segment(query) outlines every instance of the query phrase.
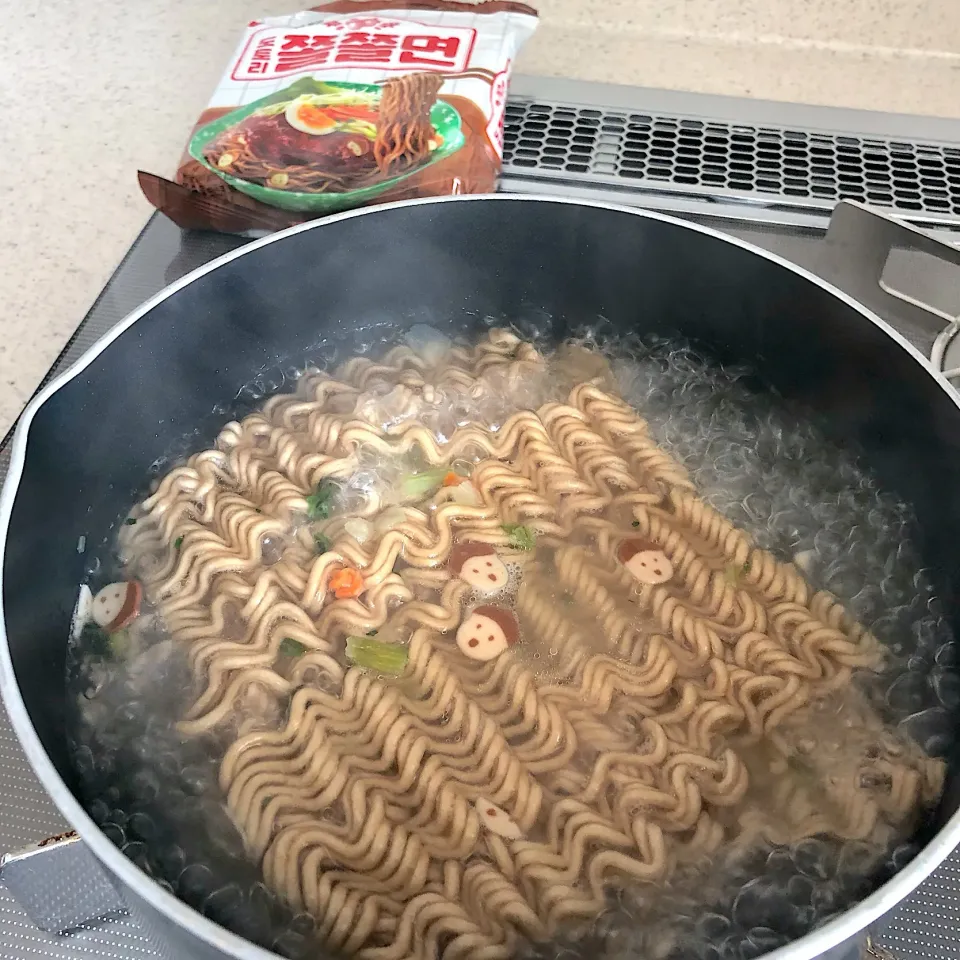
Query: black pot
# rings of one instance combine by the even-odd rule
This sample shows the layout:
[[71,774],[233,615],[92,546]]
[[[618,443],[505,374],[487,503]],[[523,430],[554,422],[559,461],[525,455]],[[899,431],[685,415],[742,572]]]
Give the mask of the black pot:
[[[81,809],[65,741],[64,661],[71,614],[85,564],[77,541],[97,545],[149,476],[151,465],[187,437],[196,449],[213,438],[225,415],[212,413],[258,373],[293,361],[322,337],[335,336],[348,356],[363,342],[418,322],[467,334],[484,330],[489,318],[556,338],[599,315],[615,330],[686,337],[717,362],[745,365],[795,409],[817,419],[834,441],[858,447],[881,485],[915,506],[924,559],[955,628],[960,588],[960,422],[957,398],[908,345],[867,309],[807,272],[726,236],[656,215],[608,206],[503,196],[415,202],[348,214],[284,231],[209,264],[151,299],[31,402],[18,427],[0,511],[4,539],[0,676],[4,701],[27,754],[43,783],[135,908],[181,957],[267,957],[266,953],[221,929],[163,891],[118,852]],[[796,958],[817,956],[848,939],[911,891],[960,840],[955,762],[938,818],[922,854],[862,904],[777,954]]]

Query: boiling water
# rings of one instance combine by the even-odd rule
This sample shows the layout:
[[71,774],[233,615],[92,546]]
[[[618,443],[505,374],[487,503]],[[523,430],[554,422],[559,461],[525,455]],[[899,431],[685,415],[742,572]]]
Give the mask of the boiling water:
[[[777,557],[801,564],[813,585],[834,592],[891,652],[882,676],[857,677],[857,684],[889,723],[897,724],[932,756],[943,756],[953,743],[960,702],[959,655],[913,547],[913,523],[909,507],[881,491],[850,453],[830,447],[813,425],[790,418],[768,394],[755,395],[735,372],[714,368],[680,345],[619,345],[610,366],[575,351],[550,384],[530,383],[527,404],[531,409],[560,392],[565,383],[600,375],[647,418],[656,440],[687,466],[702,496]],[[236,731],[183,739],[173,726],[197,695],[184,659],[159,628],[138,638],[137,655],[106,648],[91,630],[71,644],[68,660],[69,701],[76,709],[72,748],[87,809],[106,834],[143,870],[201,912],[245,937],[288,957],[324,955],[309,914],[293,915],[261,882],[259,868],[245,856],[242,839],[225,811],[217,781],[218,762]],[[881,851],[862,843],[815,837],[790,846],[770,845],[723,851],[708,862],[685,863],[666,884],[611,890],[608,907],[593,925],[558,932],[555,943],[529,946],[530,955],[556,956],[559,949],[581,957],[749,960],[798,937],[855,903],[909,861],[919,847],[905,835]],[[494,425],[511,411],[489,408],[473,412]],[[264,389],[247,389],[247,400],[258,401]],[[550,664],[531,665],[549,678]],[[104,549],[103,567],[117,563]],[[97,570],[98,584],[114,579]]]

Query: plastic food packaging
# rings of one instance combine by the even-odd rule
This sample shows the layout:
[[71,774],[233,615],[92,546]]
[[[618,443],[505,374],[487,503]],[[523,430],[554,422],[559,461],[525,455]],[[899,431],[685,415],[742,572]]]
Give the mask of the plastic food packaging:
[[526,4],[496,0],[476,4],[441,0],[332,0],[304,12],[250,22],[209,104],[193,129],[174,181],[141,171],[138,178],[147,200],[182,227],[259,235],[312,218],[367,204],[438,195],[493,191],[502,158],[504,116],[510,70],[517,51],[536,28],[537,12]]

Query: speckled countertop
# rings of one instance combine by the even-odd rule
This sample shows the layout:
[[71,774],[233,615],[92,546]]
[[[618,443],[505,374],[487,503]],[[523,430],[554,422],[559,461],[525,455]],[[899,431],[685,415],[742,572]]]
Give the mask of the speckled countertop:
[[[240,28],[250,17],[292,12],[296,0],[104,0],[96,5],[78,0],[22,0],[0,6],[4,24],[4,56],[0,60],[0,147],[6,160],[0,187],[0,247],[4,255],[0,287],[0,429],[10,423],[89,306],[150,212],[135,183],[136,168],[171,174],[184,139],[234,47]],[[953,116],[960,114],[960,0],[630,0],[541,0],[542,25],[517,64],[518,70],[604,81],[874,109]]]

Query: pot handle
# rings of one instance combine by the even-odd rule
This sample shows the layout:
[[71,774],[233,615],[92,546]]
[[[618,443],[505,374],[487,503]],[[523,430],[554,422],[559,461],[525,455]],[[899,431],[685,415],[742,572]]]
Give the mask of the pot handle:
[[897,248],[923,253],[945,262],[960,266],[960,249],[929,233],[857,202],[842,200],[833,210],[816,272],[882,316],[892,313],[913,327],[932,335],[942,332],[945,326],[958,323],[958,317],[892,288],[882,278],[891,252]]
[[74,830],[45,839],[22,850],[4,855],[0,861],[0,880],[36,926],[42,931],[60,934],[127,914],[126,906],[114,885]]

